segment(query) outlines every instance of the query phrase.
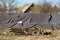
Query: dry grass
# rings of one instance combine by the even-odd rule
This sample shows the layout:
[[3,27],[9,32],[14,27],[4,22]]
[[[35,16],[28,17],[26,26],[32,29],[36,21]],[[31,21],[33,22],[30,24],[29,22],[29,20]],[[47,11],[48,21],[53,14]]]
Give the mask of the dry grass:
[[57,29],[53,31],[51,36],[56,37],[56,36],[60,36],[60,29]]
[[11,30],[8,29],[3,29],[5,30],[0,30],[0,34],[1,32],[0,36],[0,40],[60,40],[60,30],[56,30],[52,32],[52,35],[37,35],[39,36],[35,35],[14,35],[14,33],[10,33],[9,31]]
[[44,35],[46,36],[41,35],[39,36],[31,35],[33,36],[0,36],[0,40],[60,40],[60,36],[53,37],[49,36]]

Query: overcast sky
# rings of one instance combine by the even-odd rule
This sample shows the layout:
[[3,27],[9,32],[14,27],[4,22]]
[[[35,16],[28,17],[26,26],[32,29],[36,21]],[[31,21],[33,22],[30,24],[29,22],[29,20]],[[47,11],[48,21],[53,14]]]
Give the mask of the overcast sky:
[[[38,2],[43,3],[43,0],[18,0],[17,3],[18,1],[18,6],[20,6],[24,4],[25,3],[40,3]],[[45,1],[50,2],[54,5],[58,3],[60,1],[58,0],[47,0]]]

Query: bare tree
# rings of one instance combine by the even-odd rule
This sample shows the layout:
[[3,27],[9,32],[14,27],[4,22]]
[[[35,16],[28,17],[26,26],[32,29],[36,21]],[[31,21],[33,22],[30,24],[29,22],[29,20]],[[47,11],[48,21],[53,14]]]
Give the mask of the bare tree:
[[[52,7],[50,2],[47,2],[47,0],[42,0],[42,4],[39,6],[41,6],[40,11],[42,13],[47,13],[51,12],[51,7]],[[40,5],[40,2],[39,3]]]
[[16,4],[15,0],[0,0],[0,8],[2,11],[3,12],[10,12],[14,10],[15,10],[15,9],[17,5],[16,6],[17,2]]
[[51,4],[46,2],[44,2],[41,6],[41,12],[46,13],[50,12],[51,6]]

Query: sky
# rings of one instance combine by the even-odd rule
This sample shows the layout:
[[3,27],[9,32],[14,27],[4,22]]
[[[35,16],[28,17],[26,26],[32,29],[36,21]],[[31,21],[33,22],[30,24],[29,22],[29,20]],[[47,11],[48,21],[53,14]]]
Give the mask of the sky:
[[[39,3],[43,3],[43,0],[19,0],[15,2],[18,2],[18,6],[21,6],[26,3],[37,3],[35,4]],[[52,5],[55,5],[56,3],[56,6],[59,1],[60,0],[45,0],[48,2],[52,3]]]

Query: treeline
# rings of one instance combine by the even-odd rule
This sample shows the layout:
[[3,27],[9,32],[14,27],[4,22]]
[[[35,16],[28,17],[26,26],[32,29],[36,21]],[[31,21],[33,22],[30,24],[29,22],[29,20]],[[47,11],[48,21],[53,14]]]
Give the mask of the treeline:
[[52,6],[52,4],[45,2],[45,3],[41,5],[41,9],[40,12],[45,13],[59,13],[60,9],[60,7],[59,9],[56,5]]
[[30,13],[60,13],[60,7],[55,6],[57,5],[52,6],[50,3],[46,2],[41,5],[38,4],[37,6],[35,3],[35,7],[30,10]]
[[[60,11],[60,7],[55,6],[57,5],[52,6],[52,4],[45,1],[44,2],[41,6],[40,3],[36,4],[35,5],[32,9],[31,7],[31,11],[30,9],[29,13],[59,13]],[[15,7],[17,6],[17,3],[15,3],[15,0],[0,0],[0,12],[16,12],[17,11],[19,7]]]

